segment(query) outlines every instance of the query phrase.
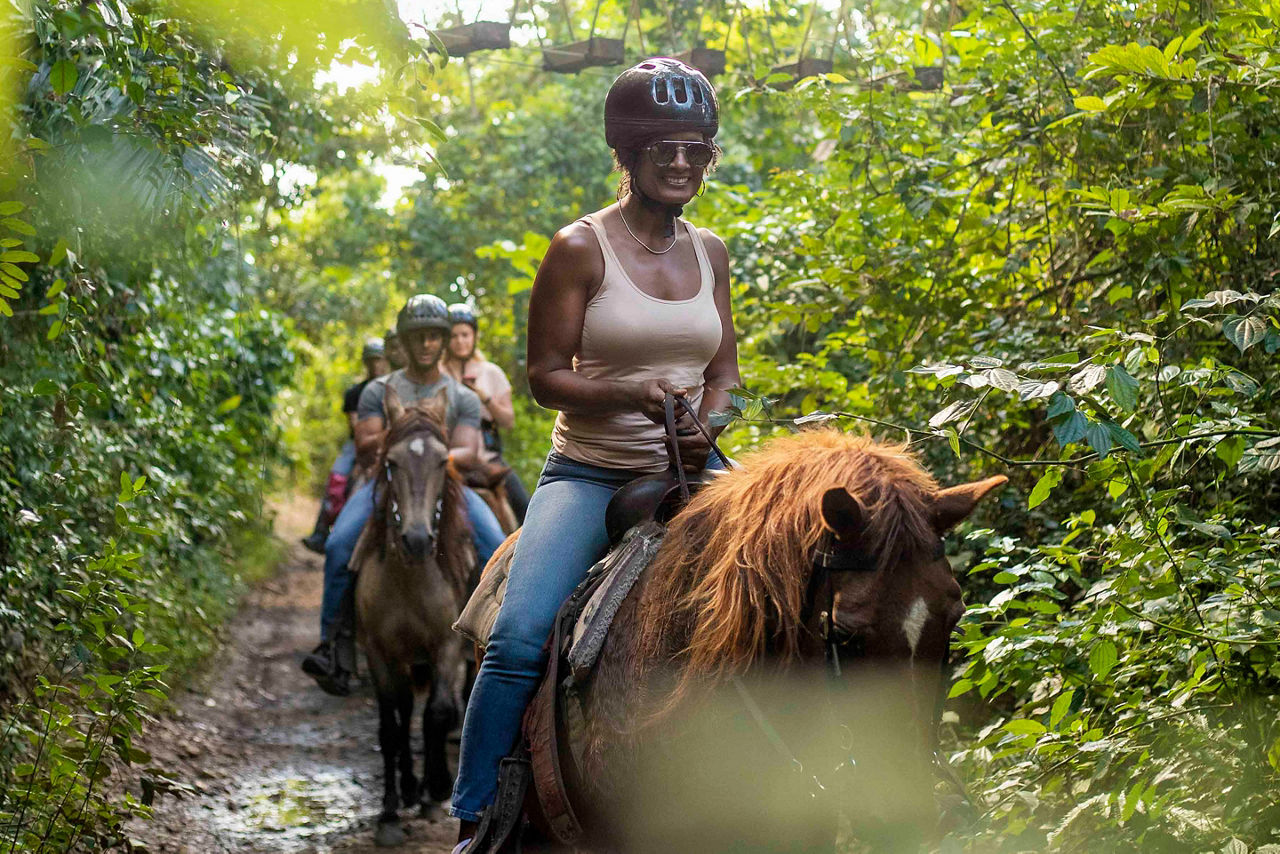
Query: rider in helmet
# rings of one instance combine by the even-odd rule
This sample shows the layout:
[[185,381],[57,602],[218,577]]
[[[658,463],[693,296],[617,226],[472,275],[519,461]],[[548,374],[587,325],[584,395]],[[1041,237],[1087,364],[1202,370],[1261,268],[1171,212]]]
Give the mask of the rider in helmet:
[[[476,465],[480,444],[481,404],[475,394],[439,370],[439,361],[451,329],[446,303],[431,294],[412,296],[398,315],[397,333],[409,359],[406,367],[369,383],[359,397],[354,434],[358,454],[376,454],[387,431],[383,403],[387,386],[392,386],[404,404],[436,395],[443,388],[447,394],[446,429],[449,435],[449,458],[459,469]],[[321,615],[321,643],[303,662],[303,670],[314,677],[323,689],[338,696],[349,693],[349,675],[353,666],[352,629],[343,604],[353,577],[347,568],[358,538],[373,510],[373,481],[369,481],[354,492],[335,521],[325,549],[325,577]],[[485,563],[505,537],[500,526],[489,507],[473,490],[463,489],[479,562]]]
[[407,363],[407,356],[395,329],[390,327],[384,337],[384,342],[387,360],[390,364],[390,369],[394,371],[404,368]]
[[[483,813],[494,803],[499,763],[516,745],[524,709],[537,688],[546,659],[545,642],[558,608],[608,546],[603,514],[613,492],[639,475],[663,471],[669,466],[662,425],[666,394],[682,395],[704,422],[711,411],[729,406],[728,390],[740,383],[730,302],[729,256],[722,240],[680,218],[684,206],[695,197],[714,158],[719,106],[712,86],[702,73],[674,59],[652,58],[620,74],[605,102],[605,137],[623,174],[618,202],[558,231],[537,271],[529,305],[528,375],[531,391],[540,405],[560,411],[552,438],[552,447],[510,564],[508,584],[467,709],[451,813],[462,820],[456,853],[468,847]],[[708,464],[709,446],[685,414],[678,429],[682,460],[696,469]]]
[[357,461],[354,433],[357,403],[364,388],[372,380],[387,373],[388,368],[383,340],[369,337],[364,343],[361,356],[365,371],[364,379],[348,388],[344,394],[342,411],[348,417],[349,435],[331,469],[320,511],[313,531],[309,536],[302,538],[302,544],[309,550],[323,555],[325,542],[331,525],[345,502],[352,471]]
[[443,370],[478,395],[483,406],[481,463],[508,469],[503,482],[510,505],[519,522],[523,524],[529,499],[528,493],[515,471],[509,468],[501,458],[502,445],[500,431],[513,429],[515,417],[510,382],[500,367],[486,359],[477,348],[478,325],[476,312],[464,302],[448,306],[452,329],[451,336],[442,365]]

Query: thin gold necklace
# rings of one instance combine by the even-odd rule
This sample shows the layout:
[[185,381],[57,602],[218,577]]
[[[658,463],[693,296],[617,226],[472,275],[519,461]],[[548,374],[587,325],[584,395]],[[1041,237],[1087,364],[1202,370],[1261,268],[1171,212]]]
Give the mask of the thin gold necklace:
[[678,234],[674,234],[672,242],[668,247],[662,250],[657,250],[653,249],[643,242],[632,230],[626,220],[622,205],[619,203],[619,215],[629,235],[638,243],[650,253],[656,255],[663,255],[672,250],[678,241]]

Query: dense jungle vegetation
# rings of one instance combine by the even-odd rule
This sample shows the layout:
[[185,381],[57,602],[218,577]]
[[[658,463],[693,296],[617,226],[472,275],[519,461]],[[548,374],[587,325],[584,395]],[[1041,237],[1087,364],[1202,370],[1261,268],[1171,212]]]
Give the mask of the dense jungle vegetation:
[[[1000,500],[948,542],[970,609],[962,624],[943,740],[954,780],[942,783],[941,851],[1280,851],[1280,213],[1280,1],[1008,0],[994,4],[676,3],[603,4],[598,31],[629,34],[628,60],[701,42],[724,47],[722,165],[685,215],[723,235],[730,248],[744,381],[726,440],[745,449],[804,415],[910,443],[944,483],[1004,472],[1012,481]],[[482,346],[521,390],[512,455],[530,481],[546,451],[550,417],[523,393],[524,310],[534,270],[553,230],[614,198],[599,115],[614,68],[560,76],[538,71],[537,39],[586,38],[592,4],[533,3],[520,12],[516,51],[446,61],[427,33],[380,0],[237,2],[0,0],[0,841],[0,849],[66,851],[126,845],[120,825],[167,785],[157,769],[142,792],[123,792],[111,781],[123,764],[149,765],[132,741],[187,669],[207,653],[264,541],[264,493],[319,480],[343,435],[337,400],[357,371],[358,341],[387,327],[404,296],[426,289],[482,310]],[[835,72],[794,85],[770,68],[801,55],[832,58]]]

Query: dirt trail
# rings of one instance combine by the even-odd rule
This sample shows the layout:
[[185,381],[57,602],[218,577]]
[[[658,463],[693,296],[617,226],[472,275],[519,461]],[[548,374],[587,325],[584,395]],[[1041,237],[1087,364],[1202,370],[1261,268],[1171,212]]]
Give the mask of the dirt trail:
[[[322,560],[296,544],[314,519],[315,503],[298,499],[277,507],[276,534],[291,545],[278,575],[253,589],[226,633],[227,647],[208,663],[204,678],[176,698],[176,712],[153,725],[143,746],[154,755],[154,764],[168,769],[195,792],[181,799],[165,794],[157,799],[154,821],[135,823],[131,834],[155,854],[203,854],[217,852],[373,852],[372,832],[381,794],[381,763],[377,748],[377,711],[370,687],[364,682],[348,699],[326,696],[299,668],[299,661],[316,644],[322,579]],[[448,854],[456,833],[456,821],[434,824],[417,818],[415,809],[400,811],[409,840],[398,850],[407,854]]]

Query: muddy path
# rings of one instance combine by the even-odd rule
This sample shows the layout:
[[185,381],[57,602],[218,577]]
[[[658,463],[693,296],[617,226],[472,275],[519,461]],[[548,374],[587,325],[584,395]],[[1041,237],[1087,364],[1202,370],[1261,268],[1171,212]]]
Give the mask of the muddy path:
[[[316,644],[322,580],[322,560],[298,545],[298,537],[308,532],[315,513],[315,502],[295,500],[277,507],[275,533],[290,545],[277,575],[249,592],[225,634],[227,646],[207,663],[202,677],[175,698],[175,711],[152,726],[142,746],[192,792],[182,797],[165,794],[157,798],[153,821],[134,823],[130,834],[154,854],[208,854],[219,852],[373,852],[372,834],[381,794],[381,762],[377,747],[377,711],[370,686],[364,680],[348,698],[326,696],[299,668],[300,659]],[[430,823],[417,817],[416,810],[401,810],[408,841],[396,850],[405,854],[448,854],[456,833],[456,821]]]

